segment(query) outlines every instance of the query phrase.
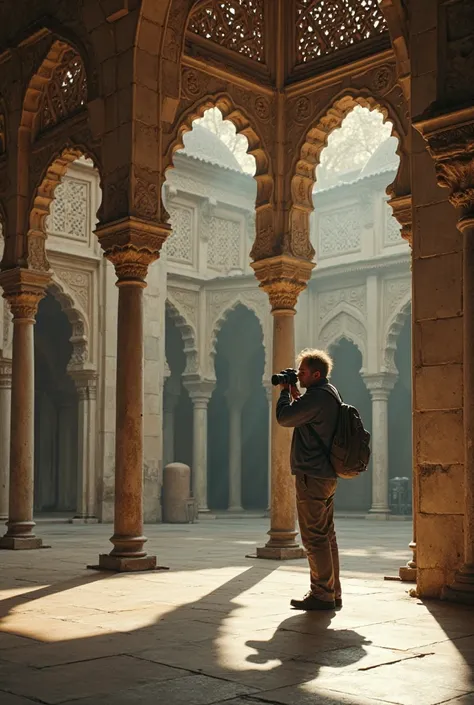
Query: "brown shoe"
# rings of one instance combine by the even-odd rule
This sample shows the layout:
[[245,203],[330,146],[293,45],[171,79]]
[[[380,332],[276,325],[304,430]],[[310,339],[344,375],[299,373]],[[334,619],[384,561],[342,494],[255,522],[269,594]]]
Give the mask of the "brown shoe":
[[291,606],[299,610],[310,611],[314,611],[335,610],[335,601],[327,601],[321,600],[315,597],[310,593],[309,593],[301,600],[292,599],[290,602]]

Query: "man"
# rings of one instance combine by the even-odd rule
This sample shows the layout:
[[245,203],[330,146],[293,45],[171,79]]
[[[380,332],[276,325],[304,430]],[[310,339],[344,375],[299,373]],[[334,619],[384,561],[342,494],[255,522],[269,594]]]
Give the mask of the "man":
[[297,388],[286,384],[280,385],[281,391],[276,410],[277,421],[281,426],[294,428],[292,440],[290,461],[292,474],[296,476],[297,511],[302,542],[307,552],[310,570],[310,590],[302,600],[291,600],[291,605],[297,609],[306,610],[331,610],[342,607],[341,589],[339,577],[339,558],[334,523],[334,499],[337,483],[337,476],[331,465],[328,456],[336,426],[341,399],[338,392],[328,381],[332,366],[332,359],[324,351],[313,349],[304,349],[297,358],[299,386],[307,391],[302,397]]

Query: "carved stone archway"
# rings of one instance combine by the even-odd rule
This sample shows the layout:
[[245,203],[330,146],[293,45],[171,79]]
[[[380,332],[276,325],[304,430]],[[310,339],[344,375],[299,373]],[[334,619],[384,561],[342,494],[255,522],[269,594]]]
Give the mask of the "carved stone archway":
[[406,320],[411,313],[412,292],[410,288],[401,301],[399,305],[388,321],[385,328],[383,340],[383,349],[382,372],[397,374],[395,362],[395,354],[397,346],[398,337],[403,326]]
[[52,281],[48,289],[51,294],[59,303],[63,311],[71,324],[72,334],[70,341],[73,347],[73,351],[68,366],[68,371],[72,372],[77,371],[82,369],[90,363],[90,334],[88,321],[85,313],[75,299],[74,295],[63,281],[53,273]]
[[336,315],[332,315],[325,323],[324,321],[318,336],[317,345],[321,348],[327,350],[330,346],[335,344],[344,338],[348,340],[354,344],[360,352],[362,357],[362,366],[361,373],[362,375],[367,365],[367,332],[364,324],[361,319],[343,307]]
[[166,310],[176,326],[179,332],[183,342],[186,361],[186,366],[183,375],[187,379],[199,377],[199,356],[196,332],[193,325],[188,322],[184,314],[180,309],[179,305],[168,292],[166,302]]

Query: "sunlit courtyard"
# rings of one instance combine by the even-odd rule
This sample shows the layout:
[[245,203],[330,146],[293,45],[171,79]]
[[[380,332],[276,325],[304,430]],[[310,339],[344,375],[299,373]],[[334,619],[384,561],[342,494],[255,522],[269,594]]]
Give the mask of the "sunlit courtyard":
[[339,518],[337,523],[343,575],[343,609],[337,612],[301,613],[290,609],[289,598],[302,596],[308,588],[307,561],[273,562],[250,558],[268,530],[268,520],[250,515],[246,518],[220,517],[193,525],[146,525],[149,552],[157,555],[160,570],[130,575],[91,571],[85,565],[97,562],[111,532],[111,525],[78,526],[40,521],[36,531],[51,549],[1,553],[0,705],[31,705],[35,703],[77,703],[84,705],[160,704],[167,705],[255,705],[259,703],[316,704],[321,705],[388,703],[431,705],[448,702],[457,705],[474,704],[474,623],[470,609],[439,602],[423,602],[409,594],[414,586],[383,578],[397,578],[399,568],[410,556],[411,522]]

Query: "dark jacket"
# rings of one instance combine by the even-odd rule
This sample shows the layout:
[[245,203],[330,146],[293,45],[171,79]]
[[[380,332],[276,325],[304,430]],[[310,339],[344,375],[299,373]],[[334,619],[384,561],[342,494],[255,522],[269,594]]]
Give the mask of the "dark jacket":
[[291,447],[290,461],[292,473],[302,473],[316,477],[333,479],[336,475],[324,451],[311,431],[311,425],[316,431],[328,449],[335,431],[339,409],[339,403],[330,392],[322,388],[330,386],[340,399],[337,390],[324,379],[307,389],[304,395],[291,403],[290,391],[282,390],[276,409],[276,419],[281,426],[294,428]]

